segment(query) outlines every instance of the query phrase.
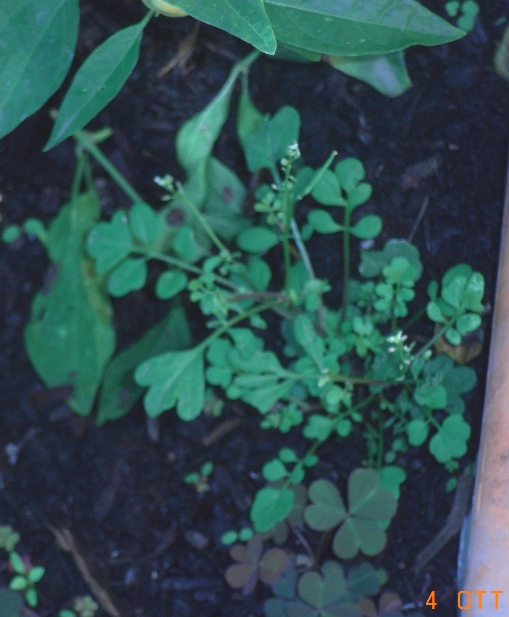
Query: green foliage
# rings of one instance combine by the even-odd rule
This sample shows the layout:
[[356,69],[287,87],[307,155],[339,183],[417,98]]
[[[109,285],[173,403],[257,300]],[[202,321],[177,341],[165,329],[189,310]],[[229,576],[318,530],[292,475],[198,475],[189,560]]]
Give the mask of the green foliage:
[[[48,385],[74,384],[72,404],[78,413],[90,413],[100,382],[98,424],[121,417],[141,398],[150,418],[174,409],[181,420],[192,421],[205,412],[207,393],[243,403],[259,412],[261,428],[292,432],[295,448],[283,447],[265,463],[249,514],[252,526],[223,534],[222,543],[248,542],[230,551],[236,563],[227,570],[228,584],[249,594],[258,580],[273,585],[276,596],[266,607],[267,616],[362,616],[359,600],[377,593],[385,582],[383,572],[361,564],[346,573],[336,560],[321,564],[306,539],[300,539],[304,531],[330,533],[331,549],[336,558],[372,557],[382,551],[406,475],[402,466],[409,448],[427,447],[438,462],[453,470],[466,452],[470,428],[464,417],[463,395],[475,386],[475,373],[446,356],[434,355],[434,343],[444,336],[453,345],[481,324],[484,279],[465,263],[450,269],[439,283],[429,284],[427,306],[417,307],[416,294],[423,272],[418,250],[403,240],[380,243],[381,219],[365,210],[372,191],[361,162],[350,157],[333,165],[334,154],[316,170],[303,164],[297,142],[301,119],[290,106],[265,119],[250,100],[245,72],[255,56],[251,55],[234,67],[226,84],[205,109],[189,120],[177,135],[177,154],[188,179],[182,185],[169,176],[155,179],[169,203],[158,211],[143,201],[95,147],[80,134],[77,141],[105,168],[134,202],[129,210],[115,212],[109,221],[96,222],[99,207],[92,191],[79,195],[80,175],[74,180],[74,197],[46,231],[36,224],[30,225],[46,245],[58,276],[36,298],[27,332],[28,353]],[[103,290],[116,298],[146,286],[153,279],[156,298],[169,304],[167,317],[109,363],[114,343],[111,308]],[[268,171],[273,182],[254,187],[255,215],[248,219],[241,211],[246,190],[233,172],[210,154],[227,117],[236,78],[243,73],[244,79],[236,128],[249,171]],[[325,477],[306,483],[306,473],[319,462],[318,452],[325,442],[339,442],[345,448],[355,439],[365,442],[364,468],[354,469],[346,479],[347,495]],[[336,284],[317,277],[306,243],[313,234],[335,234],[343,257],[343,277]],[[294,531],[309,554],[308,568],[297,578],[287,551],[263,547],[264,541],[282,545]],[[204,316],[200,340],[193,340],[180,295]],[[211,462],[183,478],[199,492],[207,491]],[[376,248],[362,251],[358,278],[352,275],[352,250],[368,238]],[[413,316],[426,315],[432,323],[419,329],[419,338],[413,336]],[[331,305],[326,293],[334,287],[342,292],[341,306]],[[86,180],[88,159],[80,149],[78,167]],[[174,208],[186,213],[172,224]],[[34,588],[27,570],[23,585]]]
[[25,344],[32,364],[48,387],[68,384],[73,386],[73,393],[69,401],[70,406],[79,414],[86,415],[90,413],[106,364],[112,355],[115,343],[115,334],[111,324],[112,314],[110,303],[104,293],[101,283],[84,251],[84,240],[99,215],[99,205],[94,193],[83,193],[64,206],[48,230],[47,249],[52,263],[50,280],[34,299],[30,319],[25,331]]
[[49,140],[44,149],[50,149],[83,127],[116,96],[131,73],[137,61],[143,30],[149,19],[148,15],[138,24],[124,29],[111,36],[92,53],[79,69],[63,101]]
[[305,508],[304,517],[308,525],[313,529],[320,531],[327,531],[339,527],[334,536],[333,549],[337,556],[344,559],[352,558],[360,551],[367,555],[377,554],[383,549],[386,539],[385,533],[378,523],[391,519],[396,510],[397,500],[391,492],[380,485],[380,477],[375,470],[359,469],[351,473],[348,484],[348,510],[334,485],[326,480],[318,480],[312,483],[309,489],[309,497],[313,503]]
[[0,548],[8,552],[13,552],[20,539],[19,534],[9,525],[2,525],[0,528]]
[[0,81],[3,85],[0,95],[0,138],[10,132],[21,122],[40,108],[58,88],[64,79],[71,64],[78,35],[79,9],[78,0],[40,0],[35,11],[33,0],[22,0],[14,4],[7,2],[0,7],[0,53],[2,60],[0,67]]
[[265,584],[275,584],[281,577],[288,565],[288,555],[283,549],[273,548],[263,552],[263,543],[258,535],[249,540],[246,546],[239,544],[232,547],[229,554],[237,563],[232,565],[226,570],[225,577],[228,584],[235,589],[242,589],[244,594],[250,594],[254,589],[258,579]]
[[46,570],[40,566],[32,566],[27,558],[23,559],[15,550],[9,554],[9,562],[12,569],[15,574],[9,583],[9,588],[14,591],[22,591],[24,595],[25,600],[29,607],[33,608],[37,606],[38,602],[38,593],[35,585],[41,580]]
[[71,609],[64,609],[58,612],[58,617],[93,617],[100,607],[98,605],[91,596],[87,595],[78,597],[75,599]]
[[[323,0],[315,6],[304,6],[295,0],[222,0],[213,4],[196,0],[174,0],[171,4],[202,21],[220,28],[250,43],[262,52],[292,59],[318,61],[325,53],[333,66],[368,83],[382,92],[394,96],[403,92],[410,85],[401,51],[413,45],[438,45],[461,38],[464,30],[471,30],[479,6],[471,0],[462,3],[457,29],[426,9],[414,0],[398,0],[397,5],[388,0],[376,4],[338,3],[334,0]],[[63,82],[72,61],[78,33],[78,2],[74,0],[42,1],[35,12],[30,0],[23,0],[14,11],[6,2],[0,9],[0,50],[5,60],[0,71],[0,81],[6,85],[0,97],[0,137],[6,135],[27,117],[39,109]],[[151,9],[141,22],[113,34],[94,51],[78,70],[64,98],[46,149],[51,148],[84,126],[114,98],[130,75],[136,64],[144,28],[155,12],[164,14],[167,3],[163,0],[143,0]],[[449,2],[446,7],[451,16],[459,14],[460,2]],[[204,187],[194,182],[193,186],[197,192]]]
[[197,493],[201,493],[206,492],[209,488],[208,480],[213,471],[214,467],[212,462],[208,461],[202,465],[199,472],[194,472],[184,475],[183,481],[187,484],[192,484],[194,487]]

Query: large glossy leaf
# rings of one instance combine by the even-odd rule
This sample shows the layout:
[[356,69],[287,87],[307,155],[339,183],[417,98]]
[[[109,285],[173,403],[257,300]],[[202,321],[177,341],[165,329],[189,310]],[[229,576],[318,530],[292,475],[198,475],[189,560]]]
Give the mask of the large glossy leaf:
[[454,27],[413,0],[381,0],[377,2],[367,2],[362,0],[265,0],[265,6],[277,40],[285,44],[325,54],[346,56],[387,53],[402,50],[413,45],[437,45],[461,38],[465,33]]
[[350,76],[365,82],[382,94],[391,97],[399,96],[409,89],[412,84],[407,69],[403,51],[393,53],[355,57],[330,56],[328,60],[333,67]]
[[138,58],[141,39],[144,28],[149,18],[149,14],[139,23],[121,30],[110,37],[91,54],[79,69],[62,103],[49,140],[44,149],[50,149],[78,130],[82,128],[117,95],[134,68]]
[[222,29],[248,42],[265,53],[274,54],[276,47],[276,42],[273,31],[265,10],[263,0],[214,0],[214,2],[205,2],[201,0],[172,0],[171,4],[183,10],[199,20]]
[[25,341],[28,354],[35,369],[48,387],[70,384],[74,390],[69,402],[70,406],[81,415],[89,414],[106,364],[114,351],[115,335],[111,322],[112,311],[108,300],[104,295],[90,263],[83,250],[84,239],[100,212],[100,208],[96,198],[91,194],[83,194],[64,207],[49,229],[48,240],[48,249],[56,277],[50,287],[42,290],[34,299],[30,320],[25,331]]
[[176,307],[170,311],[166,318],[154,326],[139,340],[115,357],[106,368],[100,394],[97,420],[97,424],[101,425],[108,421],[118,419],[130,411],[143,394],[143,387],[136,383],[134,379],[134,369],[147,358],[172,350],[176,351],[190,346],[192,342],[191,331],[183,308]]
[[4,136],[30,115],[39,109],[61,84],[71,64],[77,39],[79,18],[78,0],[22,0],[11,2],[4,0],[0,6],[0,137]]

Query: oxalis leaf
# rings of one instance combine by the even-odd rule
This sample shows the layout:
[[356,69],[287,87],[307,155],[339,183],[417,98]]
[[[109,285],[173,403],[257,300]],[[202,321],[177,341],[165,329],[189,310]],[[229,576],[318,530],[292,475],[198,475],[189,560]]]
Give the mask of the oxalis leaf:
[[70,66],[74,53],[78,33],[79,9],[77,0],[39,0],[34,4],[33,0],[20,0],[16,2],[2,2],[0,8],[0,84],[0,138],[7,134],[26,118],[39,109],[61,84]]
[[340,525],[333,539],[333,550],[338,557],[345,559],[354,557],[360,551],[368,555],[375,555],[383,549],[386,541],[385,533],[379,524],[392,518],[396,510],[397,501],[393,493],[381,486],[379,474],[375,470],[365,469],[357,469],[350,475],[348,483],[348,513],[339,493],[333,484],[325,480],[318,480],[312,483],[309,489],[309,497],[313,503],[305,508],[304,517],[309,526],[319,531],[324,531]]
[[150,13],[139,23],[124,29],[111,36],[91,54],[79,69],[62,103],[49,140],[44,149],[46,151],[53,147],[78,130],[82,128],[117,95],[132,71],[137,61],[143,31],[150,17]]
[[172,0],[173,5],[180,8],[199,20],[222,29],[233,35],[246,41],[265,53],[274,54],[276,47],[276,40],[262,0],[216,0],[212,2],[203,2],[203,0]]
[[317,572],[307,572],[298,580],[298,594],[303,603],[299,602],[287,605],[286,612],[289,617],[361,617],[362,613],[354,603],[345,601],[347,587],[342,566],[335,561],[329,560],[324,563],[321,569],[322,575]]
[[100,211],[98,202],[93,194],[83,194],[65,206],[50,227],[48,237],[48,251],[53,262],[56,278],[50,288],[40,292],[34,299],[30,321],[25,331],[25,344],[33,366],[49,388],[70,383],[75,389],[68,404],[80,415],[89,414],[106,364],[113,352],[115,341],[115,334],[111,324],[111,307],[83,251],[84,238],[93,224]]
[[402,50],[413,45],[437,45],[456,40],[464,36],[464,32],[454,27],[413,0],[381,0],[377,2],[362,2],[358,0],[305,0],[265,0],[265,6],[277,40],[285,44],[324,54],[347,56],[388,53]]
[[165,353],[149,359],[138,366],[135,372],[135,380],[139,385],[150,387],[144,398],[145,410],[150,417],[154,417],[176,406],[178,417],[189,422],[199,416],[203,408],[205,391],[204,364],[204,349],[201,345],[189,350]]

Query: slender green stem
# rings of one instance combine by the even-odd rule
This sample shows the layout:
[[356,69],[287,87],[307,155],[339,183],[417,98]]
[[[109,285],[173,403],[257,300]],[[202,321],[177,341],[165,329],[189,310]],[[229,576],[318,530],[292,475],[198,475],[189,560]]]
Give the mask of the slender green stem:
[[282,301],[273,301],[254,307],[234,317],[227,322],[212,333],[198,345],[198,348],[202,348],[204,349],[216,339],[240,322],[254,315],[270,310],[275,309]]
[[379,471],[383,464],[384,440],[384,428],[382,415],[381,410],[379,410],[378,417],[379,428],[378,435],[379,439],[378,440],[377,463],[376,466]]
[[315,272],[308,253],[299,231],[299,229],[294,218],[293,217],[290,223],[292,235],[298,250],[307,272],[310,280],[315,280],[316,278]]
[[283,240],[283,249],[285,269],[285,288],[288,295],[291,293],[291,268],[290,245],[290,235],[291,223],[293,219],[293,200],[288,188],[288,184],[291,171],[291,167],[288,165],[285,171],[284,188],[284,217]]
[[192,213],[198,220],[207,234],[218,249],[229,261],[234,260],[229,250],[219,238],[201,212],[191,200],[187,196],[179,182],[177,185],[177,195],[184,203]]
[[[324,442],[321,440],[315,440],[314,442],[306,452],[300,459],[296,465],[294,471],[298,467],[302,468],[304,464],[304,460],[308,457],[314,454],[318,449]],[[358,403],[352,407],[349,411],[351,413],[358,410],[367,405],[375,398],[376,394],[371,394],[363,400]],[[336,418],[332,425],[331,432],[336,428],[336,426],[343,420],[343,416]],[[288,488],[290,484],[290,480],[288,477],[283,484],[282,489]]]
[[343,238],[343,287],[342,294],[343,318],[345,318],[347,314],[349,295],[350,271],[350,236],[351,214],[351,210],[348,203],[345,208]]
[[134,203],[145,201],[141,196],[101,151],[86,132],[81,130],[74,133],[74,137],[81,147],[86,151],[98,162],[114,181]]
[[455,325],[456,321],[461,314],[462,313],[457,313],[452,319],[445,323],[443,327],[415,354],[415,358],[416,357],[424,353],[433,346],[435,342],[439,339],[451,328]]
[[71,192],[71,196],[73,201],[79,196],[81,184],[82,184],[86,162],[84,154],[80,154],[77,159],[77,165],[73,176]]
[[300,201],[304,197],[310,194],[315,187],[322,178],[325,173],[330,167],[334,159],[338,153],[337,151],[333,151],[325,163],[320,170],[318,174],[314,175],[311,181],[306,187],[302,193],[297,196],[297,200]]

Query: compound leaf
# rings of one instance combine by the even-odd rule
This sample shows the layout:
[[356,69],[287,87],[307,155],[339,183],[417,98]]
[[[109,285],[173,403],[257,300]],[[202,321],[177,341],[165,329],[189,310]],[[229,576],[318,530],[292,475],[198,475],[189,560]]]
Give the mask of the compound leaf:
[[313,503],[307,506],[304,512],[304,517],[307,524],[313,529],[319,531],[323,531],[331,529],[338,525],[346,516],[346,510],[342,498],[334,485],[326,480],[322,479],[314,482],[310,485],[308,494],[310,499]]

